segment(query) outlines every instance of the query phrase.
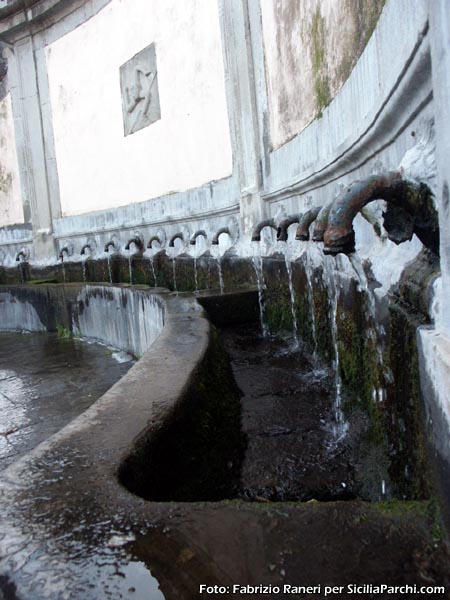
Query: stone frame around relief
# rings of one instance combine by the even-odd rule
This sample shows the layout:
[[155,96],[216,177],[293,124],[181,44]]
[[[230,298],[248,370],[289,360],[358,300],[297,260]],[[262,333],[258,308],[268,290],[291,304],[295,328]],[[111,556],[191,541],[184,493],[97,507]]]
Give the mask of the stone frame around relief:
[[158,84],[155,43],[152,43],[134,56],[120,67],[120,83],[121,87],[124,130],[124,135],[128,136],[148,126],[161,118]]

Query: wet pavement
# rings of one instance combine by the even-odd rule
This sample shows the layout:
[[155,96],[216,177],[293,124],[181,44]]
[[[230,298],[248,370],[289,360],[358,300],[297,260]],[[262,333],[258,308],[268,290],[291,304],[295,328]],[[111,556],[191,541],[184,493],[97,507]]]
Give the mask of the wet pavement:
[[59,430],[67,423],[80,414],[126,373],[133,363],[131,358],[100,345],[72,338],[60,337],[56,334],[34,333],[0,333],[0,470],[5,468],[14,461]]

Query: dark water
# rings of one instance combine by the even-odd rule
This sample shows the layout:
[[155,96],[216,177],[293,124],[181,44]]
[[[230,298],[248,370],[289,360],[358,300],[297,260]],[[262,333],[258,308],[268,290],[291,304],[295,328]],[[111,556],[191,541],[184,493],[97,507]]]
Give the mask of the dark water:
[[113,356],[111,350],[104,346],[75,339],[65,339],[53,334],[43,334],[0,333],[0,469],[5,468],[22,455],[59,430],[93,403],[125,373],[134,364],[130,361],[120,363]]
[[331,371],[325,367],[314,368],[309,355],[299,347],[294,345],[293,340],[263,338],[255,325],[225,330],[223,334],[225,345],[230,356],[234,376],[242,394],[242,426],[247,438],[247,448],[241,471],[241,496],[248,500],[295,501],[346,499],[354,497],[353,488],[352,449],[348,439],[336,444],[332,434],[332,422],[334,391],[334,381]]

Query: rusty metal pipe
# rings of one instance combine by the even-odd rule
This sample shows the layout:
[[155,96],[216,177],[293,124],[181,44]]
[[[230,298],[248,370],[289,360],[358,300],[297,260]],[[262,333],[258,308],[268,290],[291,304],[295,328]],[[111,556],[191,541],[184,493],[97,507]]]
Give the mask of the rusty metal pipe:
[[109,248],[111,247],[115,250],[117,250],[117,245],[115,241],[113,240],[109,240],[105,245],[104,250],[105,252],[109,252]]
[[17,262],[22,262],[22,261],[20,261],[20,257],[22,257],[24,262],[28,261],[27,260],[27,256],[23,250],[22,250],[17,253],[15,260]]
[[130,245],[133,244],[136,246],[138,252],[142,252],[144,248],[144,246],[143,242],[139,237],[135,236],[135,237],[129,239],[124,249],[129,250],[130,249]]
[[333,200],[321,208],[315,220],[315,223],[312,235],[312,240],[316,242],[322,242],[324,239],[324,234],[328,224],[328,219],[331,208],[335,200]]
[[276,230],[277,228],[274,219],[266,219],[258,224],[255,228],[252,234],[251,241],[260,241],[261,239],[261,232],[264,227],[270,227]]
[[385,200],[388,204],[388,210],[383,214],[384,220],[384,225],[390,239],[398,244],[411,239],[414,232],[422,242],[435,253],[439,253],[439,232],[437,214],[434,206],[430,189],[424,184],[404,179],[401,171],[392,171],[369,177],[361,181],[354,182],[337,197],[329,213],[328,224],[324,237],[325,246],[323,251],[327,254],[350,253],[355,251],[355,236],[353,226],[353,220],[357,213],[362,210],[365,205],[374,200]]
[[174,243],[176,239],[181,239],[183,242],[184,244],[184,238],[182,233],[180,232],[178,232],[170,238],[169,243],[169,247],[174,247]]
[[305,213],[304,213],[299,222],[296,232],[296,240],[304,241],[308,241],[310,237],[309,233],[309,229],[311,225],[317,217],[322,207],[318,206],[310,209]]
[[62,260],[64,260],[64,254],[65,252],[68,257],[69,255],[69,248],[66,246],[64,246],[60,251],[58,255],[58,257]]
[[159,236],[157,235],[153,235],[149,240],[147,244],[147,248],[151,249],[154,241],[158,242],[161,248],[163,245],[163,244]]
[[212,245],[218,245],[219,243],[219,239],[220,235],[224,234],[228,234],[230,237],[231,239],[231,233],[228,227],[221,227],[212,238]]
[[190,244],[193,245],[197,244],[196,243],[197,237],[202,236],[207,240],[207,235],[205,231],[203,230],[197,230],[192,236],[190,240]]
[[288,237],[288,230],[289,226],[295,223],[299,223],[302,215],[292,215],[286,218],[280,222],[277,228],[277,241],[287,241]]

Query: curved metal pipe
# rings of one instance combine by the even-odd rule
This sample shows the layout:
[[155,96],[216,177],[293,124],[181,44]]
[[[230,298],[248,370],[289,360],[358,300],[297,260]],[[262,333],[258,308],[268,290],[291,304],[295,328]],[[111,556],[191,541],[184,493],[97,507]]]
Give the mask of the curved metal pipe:
[[197,237],[202,236],[207,240],[207,235],[205,231],[203,230],[197,230],[192,236],[190,240],[190,244],[195,246]]
[[169,243],[169,247],[174,247],[174,243],[176,239],[181,239],[184,244],[184,238],[182,233],[180,232],[178,232],[170,238]]
[[333,200],[322,207],[319,212],[315,220],[315,224],[312,235],[312,240],[316,242],[322,242],[324,238],[324,234],[328,224],[328,219],[331,208],[335,200]]
[[304,241],[308,241],[310,237],[309,230],[310,226],[316,219],[319,214],[322,207],[321,206],[317,207],[310,208],[306,213],[304,213],[299,222],[296,232],[296,240]]
[[159,236],[157,235],[153,235],[149,240],[147,244],[147,248],[151,249],[154,241],[157,241],[162,248],[163,244]]
[[117,244],[115,240],[109,240],[105,245],[104,250],[105,252],[109,252],[109,248],[111,247],[115,250],[117,250]]
[[81,249],[80,254],[83,255],[86,253],[86,249],[89,249],[90,252],[92,252],[92,248],[90,244],[88,243],[86,243]]
[[325,246],[323,251],[327,254],[350,253],[355,251],[355,236],[353,228],[353,220],[357,213],[361,211],[366,204],[375,200],[385,200],[389,205],[384,215],[384,225],[390,240],[398,244],[411,239],[414,232],[423,244],[435,253],[439,254],[439,232],[437,212],[434,207],[431,191],[425,183],[418,183],[404,179],[401,171],[392,171],[375,175],[354,183],[341,193],[334,202],[329,215],[327,229],[324,236]]
[[[25,262],[27,261],[27,257],[26,253],[22,250],[18,252],[15,259],[16,262]],[[20,257],[23,257],[24,260],[22,261],[20,261]]]
[[138,252],[142,252],[144,248],[144,246],[143,242],[139,237],[135,236],[131,238],[130,238],[127,243],[124,249],[126,250],[130,250],[130,245],[133,244],[136,246]]
[[286,218],[280,222],[277,228],[277,241],[287,241],[288,237],[288,230],[289,226],[295,223],[299,223],[302,216],[300,213],[296,215],[292,215]]
[[69,255],[69,250],[68,246],[64,246],[60,251],[58,256],[62,261],[64,258],[64,254],[65,252],[68,257]]
[[221,227],[212,238],[212,245],[218,245],[219,243],[219,238],[221,234],[228,234],[230,237],[231,239],[231,233],[229,228],[227,227]]
[[258,224],[255,228],[252,234],[251,241],[260,241],[261,239],[261,232],[264,227],[270,227],[276,230],[277,228],[274,219],[266,219]]

